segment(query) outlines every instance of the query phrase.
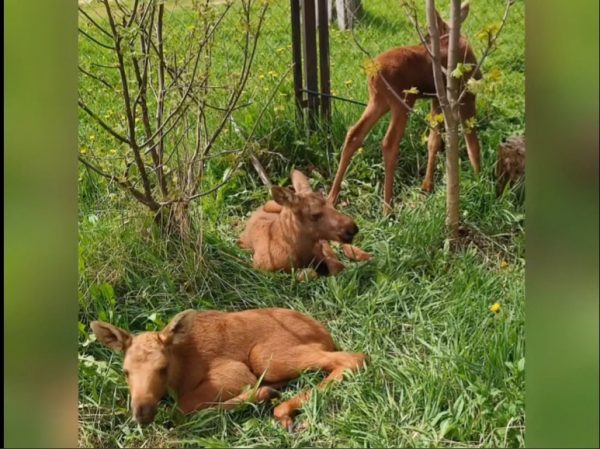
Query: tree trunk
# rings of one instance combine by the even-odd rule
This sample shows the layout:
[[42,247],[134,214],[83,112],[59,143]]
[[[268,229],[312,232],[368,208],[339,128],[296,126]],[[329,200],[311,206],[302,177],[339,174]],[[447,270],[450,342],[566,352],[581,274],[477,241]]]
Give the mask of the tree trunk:
[[459,199],[459,131],[458,122],[453,118],[450,120],[446,120],[447,138],[446,161],[446,174],[447,178],[446,195],[446,224],[450,238],[454,239],[458,237],[459,223],[459,212],[460,208]]
[[449,102],[449,116],[446,121],[448,137],[448,143],[446,157],[447,185],[447,199],[446,224],[450,238],[454,239],[458,237],[459,225],[459,135],[460,117],[458,100],[460,79],[452,75],[457,65],[460,35],[461,13],[461,5],[460,0],[451,0],[450,34],[448,51],[447,76],[447,95]]
[[448,59],[445,80],[442,70],[442,63],[440,43],[440,35],[438,27],[438,16],[435,6],[435,0],[427,0],[427,18],[431,39],[432,64],[436,93],[444,115],[446,135],[446,177],[447,181],[446,204],[446,225],[450,239],[458,238],[459,222],[459,171],[458,167],[459,133],[459,125],[460,121],[458,99],[459,80],[451,75],[456,67],[458,58],[458,49],[460,34],[460,0],[452,0],[451,9],[451,15],[450,34],[448,52]]
[[[362,0],[335,0],[335,13],[333,6],[333,0],[327,0],[330,7],[330,16],[329,20],[333,21],[336,17],[338,26],[340,30],[347,30],[352,27],[356,19],[360,19],[363,13]],[[322,0],[315,0],[320,1]]]

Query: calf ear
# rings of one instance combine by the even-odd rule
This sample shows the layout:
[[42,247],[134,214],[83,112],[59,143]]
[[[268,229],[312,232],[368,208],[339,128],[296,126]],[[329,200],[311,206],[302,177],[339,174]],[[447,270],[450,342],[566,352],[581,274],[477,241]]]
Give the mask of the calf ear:
[[461,24],[465,20],[469,13],[470,7],[469,1],[465,1],[461,4],[460,15],[460,20]]
[[193,325],[193,319],[197,313],[195,310],[189,309],[176,315],[160,333],[160,337],[164,344],[176,344],[184,340],[185,336],[189,333]]
[[298,199],[296,195],[289,189],[281,187],[272,187],[271,190],[272,195],[275,202],[283,206],[293,208],[298,203]]
[[297,193],[306,193],[312,191],[309,180],[304,174],[297,170],[293,170],[291,174],[292,185]]
[[132,335],[128,332],[120,328],[101,321],[94,321],[89,325],[99,341],[106,346],[114,351],[125,351],[131,343]]

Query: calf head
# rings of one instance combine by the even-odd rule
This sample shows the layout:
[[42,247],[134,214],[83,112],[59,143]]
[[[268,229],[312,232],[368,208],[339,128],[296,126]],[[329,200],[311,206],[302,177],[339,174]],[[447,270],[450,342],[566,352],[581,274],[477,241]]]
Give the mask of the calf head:
[[275,187],[271,189],[274,201],[286,208],[290,209],[301,229],[302,233],[315,240],[332,240],[344,243],[350,243],[359,230],[352,218],[339,212],[319,193],[313,192],[306,177],[298,171],[293,171],[292,176],[294,191],[287,188]]
[[175,316],[169,324],[160,332],[145,332],[138,335],[132,335],[127,331],[113,325],[99,321],[92,321],[91,327],[98,340],[111,350],[124,352],[123,370],[128,384],[131,397],[131,407],[134,418],[137,422],[143,425],[151,423],[155,417],[159,402],[166,395],[170,377],[173,375],[174,361],[172,347],[184,340],[191,326],[195,311],[188,310]]

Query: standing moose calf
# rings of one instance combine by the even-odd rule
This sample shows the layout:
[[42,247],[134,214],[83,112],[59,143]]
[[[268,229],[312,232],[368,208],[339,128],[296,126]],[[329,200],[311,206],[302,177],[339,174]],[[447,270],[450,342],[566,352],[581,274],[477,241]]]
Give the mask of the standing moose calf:
[[[364,140],[371,129],[387,112],[391,111],[391,120],[382,144],[385,177],[384,188],[384,211],[389,212],[392,208],[393,184],[399,149],[410,112],[416,100],[422,98],[432,98],[432,117],[442,113],[436,94],[431,57],[425,44],[392,49],[375,58],[376,73],[370,74],[368,80],[369,101],[366,108],[358,122],[348,131],[344,144],[338,169],[328,198],[334,205],[337,200],[341,189],[341,184],[351,159],[358,148],[362,146]],[[431,192],[433,188],[436,156],[442,145],[442,137],[437,129],[431,129],[428,138],[428,158],[426,174],[422,186],[425,191]],[[475,130],[471,129],[464,135],[471,165],[477,174],[480,169],[480,145]],[[436,11],[440,40],[442,66],[447,67],[449,36],[449,26]],[[475,116],[475,95],[467,91],[460,106],[460,113],[463,124]],[[459,63],[476,65],[476,59],[472,50],[465,38],[461,36],[459,44]],[[463,74],[463,81],[471,77],[478,79],[482,76],[472,68]],[[461,7],[461,23],[469,13],[469,2],[464,2]],[[391,89],[404,100],[404,104],[389,90]],[[426,41],[430,41],[430,37],[426,37]]]
[[350,244],[359,229],[351,218],[339,212],[319,193],[312,191],[308,180],[301,172],[294,170],[291,175],[294,191],[280,187],[272,187],[273,201],[268,202],[253,213],[238,241],[239,247],[253,251],[253,268],[268,271],[289,271],[293,268],[311,270],[315,267],[318,274],[336,274],[345,268],[337,258],[328,242],[332,240],[342,243],[343,250],[347,257],[354,260],[369,260],[370,256],[364,251]]
[[[131,396],[131,407],[135,420],[142,424],[148,424],[154,420],[159,402],[169,389],[176,393],[180,410],[186,414],[209,407],[230,409],[245,401],[267,401],[279,395],[277,390],[306,370],[324,370],[330,374],[321,382],[320,388],[333,381],[342,380],[345,370],[356,370],[364,364],[365,358],[363,354],[336,351],[332,337],[322,324],[307,316],[288,309],[255,309],[239,312],[198,312],[190,310],[179,313],[161,332],[145,332],[135,336],[124,330],[100,321],[91,322],[91,327],[100,342],[113,350],[125,352],[123,366]],[[306,391],[274,407],[274,417],[286,428],[291,431],[294,413],[310,398],[310,391]],[[261,378],[263,383],[255,390],[246,388],[256,386]]]

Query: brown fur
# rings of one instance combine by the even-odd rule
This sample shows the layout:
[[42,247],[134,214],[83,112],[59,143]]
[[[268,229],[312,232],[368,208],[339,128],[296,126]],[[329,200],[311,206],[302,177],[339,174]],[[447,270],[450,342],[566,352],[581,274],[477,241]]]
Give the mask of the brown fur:
[[[334,205],[340,193],[342,181],[351,159],[358,148],[362,146],[364,140],[371,129],[387,112],[391,111],[391,120],[386,134],[382,142],[385,175],[384,192],[384,205],[386,213],[392,209],[392,203],[394,174],[401,142],[410,112],[389,90],[383,78],[405,102],[411,109],[418,98],[432,98],[432,115],[442,114],[441,108],[435,94],[435,86],[431,59],[425,46],[421,45],[407,46],[387,51],[375,58],[379,72],[368,77],[369,101],[364,113],[356,124],[349,129],[343,147],[339,167],[329,195],[330,200]],[[427,170],[422,186],[425,191],[432,192],[436,155],[443,145],[439,129],[431,129],[428,140],[428,157]],[[465,133],[469,158],[475,173],[480,171],[480,146],[475,130]],[[448,24],[438,15],[438,26],[440,33],[442,65],[446,68],[448,55]],[[464,96],[460,109],[461,118],[463,122],[475,116],[475,95],[468,93]],[[465,38],[461,37],[459,47],[459,62],[463,63],[476,64],[476,58]],[[463,3],[461,10],[461,20],[465,19],[468,13],[468,3]],[[464,75],[463,83],[470,77],[480,78],[480,74],[471,72]],[[405,92],[414,87],[418,89],[419,94],[410,94]]]
[[312,191],[307,178],[297,170],[291,174],[295,192],[277,186],[271,190],[275,201],[269,201],[252,214],[238,242],[239,247],[253,251],[253,268],[268,271],[290,271],[294,268],[299,269],[313,267],[323,274],[335,274],[344,268],[327,242],[331,240],[344,243],[344,252],[354,260],[367,260],[371,257],[361,249],[348,245],[359,229],[351,218],[339,212],[325,200],[321,194]]
[[[212,311],[208,312],[185,311],[179,314],[160,332],[146,332],[135,336],[124,330],[106,323],[95,321],[90,324],[99,341],[114,350],[125,352],[123,365],[131,395],[131,407],[135,419],[143,425],[153,421],[159,402],[169,389],[177,395],[179,408],[186,414],[208,407],[230,409],[245,401],[265,401],[279,395],[277,390],[306,370],[323,370],[329,373],[320,386],[324,386],[334,380],[342,380],[344,370],[356,370],[364,364],[365,358],[363,354],[336,351],[332,337],[321,323],[296,311],[272,308],[229,313]],[[294,414],[310,396],[310,392],[304,392],[277,405],[273,412],[276,419],[287,428],[291,429]],[[262,375],[262,384],[255,390],[247,388],[256,386]]]
[[510,137],[500,145],[496,169],[497,181],[497,195],[501,195],[508,184],[519,185],[524,180],[525,174],[525,141],[524,137]]

